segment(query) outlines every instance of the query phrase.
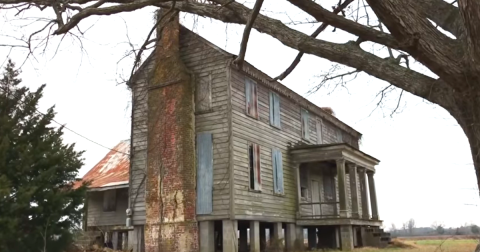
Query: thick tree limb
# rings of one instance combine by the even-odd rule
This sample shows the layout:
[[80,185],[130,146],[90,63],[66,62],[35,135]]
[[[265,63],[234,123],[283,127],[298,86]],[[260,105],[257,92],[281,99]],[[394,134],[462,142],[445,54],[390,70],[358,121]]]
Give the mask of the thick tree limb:
[[478,71],[480,70],[480,2],[477,0],[459,0],[460,11],[466,30],[468,51],[470,56],[471,62],[470,66],[474,69]]
[[[259,14],[253,27],[260,32],[268,34],[291,48],[321,57],[356,69],[386,81],[406,91],[440,105],[446,108],[451,108],[452,104],[452,89],[443,82],[405,68],[393,62],[378,57],[373,54],[364,51],[359,47],[353,41],[345,44],[338,44],[312,38],[307,35],[288,27],[278,20]],[[246,24],[251,13],[250,9],[236,2],[230,4],[228,10],[224,8],[221,12],[215,7],[210,5],[191,3],[186,4],[182,2],[177,4],[175,8],[181,11],[192,13],[213,18],[228,23]],[[161,6],[167,8],[171,6],[166,3],[162,3]]]
[[240,67],[242,66],[245,56],[249,38],[250,32],[257,16],[258,16],[259,12],[264,0],[256,0],[253,10],[250,17],[247,22],[246,26],[244,29],[244,31],[241,43],[241,48],[238,56],[234,61],[233,63],[238,65]]
[[[300,62],[300,61],[304,54],[304,52],[300,51],[294,60],[287,69],[278,76],[272,79],[272,81],[282,80],[288,76],[296,67]],[[333,14],[337,14],[346,8],[353,0],[346,0],[346,1],[334,9]],[[315,38],[328,27],[328,24],[324,22],[311,35],[312,38]]]
[[458,8],[448,3],[443,0],[423,0],[421,1],[417,1],[417,5],[420,7],[419,9],[426,17],[430,19],[443,29],[451,33],[458,38],[461,37],[464,32],[464,27],[462,19]]
[[367,0],[367,1],[380,20],[389,30],[395,38],[403,43],[402,50],[407,52],[414,58],[426,66],[433,72],[448,82],[455,83],[465,81],[464,70],[464,63],[460,60],[464,54],[461,44],[443,34],[437,29],[417,11],[418,7],[415,0],[391,0],[387,1],[373,0]]
[[347,32],[360,37],[364,40],[382,44],[391,48],[397,49],[401,49],[396,39],[391,35],[374,29],[363,25],[331,12],[325,9],[321,6],[313,1],[309,0],[288,0],[288,1],[301,9],[316,19],[317,21],[324,22],[332,26],[343,30]]

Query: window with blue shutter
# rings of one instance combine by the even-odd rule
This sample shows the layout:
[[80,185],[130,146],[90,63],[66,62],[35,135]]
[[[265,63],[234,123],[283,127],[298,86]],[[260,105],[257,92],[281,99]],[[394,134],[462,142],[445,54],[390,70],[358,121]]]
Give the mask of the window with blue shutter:
[[309,114],[307,110],[303,109],[301,109],[301,128],[302,138],[306,140],[309,140]]
[[280,150],[275,148],[273,149],[272,150],[272,158],[273,176],[274,192],[277,194],[284,194],[283,173],[282,154]]
[[270,95],[270,124],[275,127],[280,128],[281,123],[280,122],[280,98],[278,94],[271,92]]
[[213,207],[213,150],[212,135],[209,131],[204,133],[198,133],[196,146],[197,150],[197,191],[196,214],[208,214],[212,213]]
[[248,78],[245,78],[245,87],[246,107],[246,114],[257,119],[258,119],[258,107],[257,88],[257,84],[252,80]]

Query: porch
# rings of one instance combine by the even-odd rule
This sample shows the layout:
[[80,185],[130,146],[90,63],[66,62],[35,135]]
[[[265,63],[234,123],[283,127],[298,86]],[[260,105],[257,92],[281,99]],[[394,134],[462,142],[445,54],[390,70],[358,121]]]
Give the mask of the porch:
[[345,143],[338,144],[308,145],[291,147],[290,154],[295,164],[298,192],[297,225],[308,226],[349,225],[372,226],[380,226],[374,178],[375,167],[380,161]]

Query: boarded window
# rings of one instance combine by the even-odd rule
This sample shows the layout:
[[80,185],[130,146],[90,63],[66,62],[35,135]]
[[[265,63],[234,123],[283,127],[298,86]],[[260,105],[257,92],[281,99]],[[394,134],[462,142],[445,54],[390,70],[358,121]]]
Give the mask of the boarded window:
[[309,114],[307,110],[303,109],[301,109],[301,128],[302,138],[306,140],[309,140]]
[[317,140],[317,144],[323,144],[323,124],[322,119],[318,118],[317,117],[316,124],[316,128]]
[[246,114],[253,117],[258,119],[258,107],[257,88],[257,84],[252,80],[248,78],[245,79],[245,83],[246,109]]
[[336,133],[337,142],[340,143],[344,142],[343,139],[343,135],[341,130],[337,130]]
[[207,111],[211,109],[211,91],[212,77],[210,73],[209,75],[201,77],[200,77],[195,91],[195,108],[196,112],[200,112]]
[[274,192],[278,194],[284,194],[283,173],[282,154],[280,150],[276,148],[272,149],[272,156],[273,176],[274,188]]
[[213,153],[212,134],[208,132],[197,134],[197,142],[196,146],[197,150],[197,195],[196,214],[208,214],[212,213],[213,209],[213,168]]
[[250,188],[254,190],[261,190],[261,186],[262,182],[261,177],[260,154],[260,148],[258,144],[255,144],[251,143],[248,148],[249,155],[249,159],[250,181]]
[[108,190],[103,192],[103,211],[106,212],[111,212],[116,211],[116,190]]
[[271,92],[270,95],[270,121],[271,125],[276,127],[280,128],[280,98],[278,94]]

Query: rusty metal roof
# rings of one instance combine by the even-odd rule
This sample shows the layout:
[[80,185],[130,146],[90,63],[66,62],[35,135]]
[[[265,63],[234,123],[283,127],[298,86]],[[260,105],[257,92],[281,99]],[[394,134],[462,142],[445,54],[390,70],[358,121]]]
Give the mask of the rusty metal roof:
[[127,187],[129,180],[129,167],[130,163],[129,161],[130,143],[129,145],[130,140],[123,140],[112,149],[106,156],[84,175],[81,181],[77,182],[74,186],[74,188],[80,186],[83,181],[91,181],[89,188],[89,190],[102,189],[106,189],[112,187]]

